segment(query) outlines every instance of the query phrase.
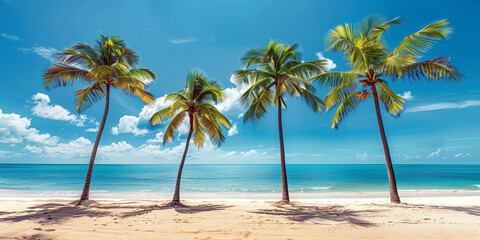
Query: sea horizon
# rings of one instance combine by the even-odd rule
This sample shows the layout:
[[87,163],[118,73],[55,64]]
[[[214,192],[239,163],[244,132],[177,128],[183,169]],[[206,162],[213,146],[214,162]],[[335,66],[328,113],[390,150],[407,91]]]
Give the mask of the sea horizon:
[[[182,197],[196,199],[277,199],[281,194],[281,190],[279,165],[271,164],[187,164],[184,169],[182,185]],[[385,164],[287,164],[290,191],[293,198],[309,199],[343,197],[387,197],[389,188]],[[80,194],[88,164],[0,164],[0,198],[36,198],[76,198]],[[174,189],[177,170],[177,164],[99,164],[94,167],[91,196],[97,198],[115,198],[169,199]],[[422,196],[448,196],[453,194],[480,195],[480,164],[395,164],[398,185],[403,195]]]

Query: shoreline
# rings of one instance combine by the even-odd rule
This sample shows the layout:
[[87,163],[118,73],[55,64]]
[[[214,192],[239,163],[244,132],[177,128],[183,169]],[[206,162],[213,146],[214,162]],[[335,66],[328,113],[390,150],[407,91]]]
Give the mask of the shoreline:
[[[201,200],[263,200],[261,201],[280,199],[282,194],[278,192],[273,193],[255,192],[181,192],[182,199]],[[290,192],[291,199],[296,200],[338,199],[365,198],[389,198],[389,192],[385,191],[366,191],[364,192]],[[32,191],[10,190],[0,190],[0,199],[64,199],[77,199],[80,195],[81,191]],[[169,200],[172,196],[174,192],[119,192],[97,191],[91,191],[90,195],[92,199],[116,200],[125,199],[162,200]],[[428,190],[399,190],[399,194],[401,198],[432,197],[451,197],[474,196],[480,196],[480,190],[453,190],[432,189]]]

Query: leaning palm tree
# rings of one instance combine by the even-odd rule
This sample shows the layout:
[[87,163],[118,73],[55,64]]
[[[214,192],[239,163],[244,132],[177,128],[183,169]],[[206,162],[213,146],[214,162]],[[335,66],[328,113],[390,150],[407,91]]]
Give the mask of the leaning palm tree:
[[361,101],[372,95],[376,112],[377,120],[383,145],[390,185],[390,202],[395,203],[400,203],[400,198],[397,191],[396,181],[381,114],[379,100],[384,104],[388,113],[396,117],[400,115],[404,108],[405,99],[395,93],[388,85],[386,79],[394,80],[398,79],[429,80],[456,80],[461,76],[456,68],[449,63],[449,59],[443,57],[425,61],[419,61],[421,54],[426,52],[437,39],[446,39],[451,32],[447,20],[436,21],[428,25],[419,31],[405,37],[399,45],[391,51],[386,48],[383,42],[382,35],[390,27],[401,23],[398,18],[388,21],[376,16],[370,16],[362,23],[353,26],[347,23],[329,31],[326,41],[329,50],[345,53],[345,58],[349,60],[352,70],[347,72],[331,72],[318,74],[312,78],[321,84],[330,88],[330,92],[325,98],[325,104],[327,109],[338,106],[332,121],[332,128],[337,128],[339,123],[350,113],[354,112]]
[[324,108],[323,101],[314,95],[315,89],[309,80],[311,76],[327,71],[327,60],[319,60],[303,63],[297,59],[298,55],[297,50],[300,44],[296,43],[289,46],[271,41],[266,49],[249,49],[241,60],[244,70],[238,70],[233,74],[232,79],[237,85],[244,85],[249,87],[241,97],[242,103],[249,106],[247,111],[244,116],[244,122],[262,118],[266,112],[268,107],[274,105],[278,105],[278,125],[280,145],[281,170],[282,186],[282,202],[286,203],[290,203],[287,180],[282,122],[282,107],[286,108],[285,96],[302,96],[306,102],[315,112]]
[[148,86],[142,81],[149,80],[155,80],[156,76],[151,70],[144,68],[133,68],[138,62],[139,58],[135,51],[127,47],[123,40],[117,37],[103,36],[102,34],[95,47],[82,43],[75,44],[72,49],[67,49],[57,54],[55,59],[56,63],[49,68],[44,76],[45,83],[47,87],[53,84],[53,87],[66,86],[78,81],[90,85],[83,89],[76,91],[77,104],[76,105],[76,111],[80,112],[90,107],[92,104],[106,98],[104,113],[96,138],[91,155],[88,169],[83,190],[78,205],[89,199],[89,192],[93,167],[99,143],[105,124],[109,108],[111,87],[121,89],[125,94],[139,96],[145,103],[149,104],[156,99],[150,93],[145,90]]
[[188,117],[189,125],[189,131],[182,159],[179,168],[172,202],[166,206],[179,207],[183,206],[180,202],[180,187],[181,177],[191,138],[193,133],[193,143],[198,148],[203,147],[206,141],[207,134],[211,141],[219,146],[225,139],[220,125],[226,128],[232,127],[229,121],[213,104],[223,101],[224,95],[223,90],[217,81],[209,79],[203,74],[196,71],[190,70],[187,77],[187,82],[185,88],[179,92],[170,94],[166,96],[165,101],[172,102],[170,106],[163,109],[153,114],[150,120],[150,124],[154,126],[164,123],[167,119],[172,118],[164,134],[163,144],[174,140],[174,134]]

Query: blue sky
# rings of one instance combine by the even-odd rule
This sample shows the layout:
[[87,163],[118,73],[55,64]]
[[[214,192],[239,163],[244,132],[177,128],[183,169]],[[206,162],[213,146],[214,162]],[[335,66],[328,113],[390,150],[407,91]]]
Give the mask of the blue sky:
[[[242,123],[241,115],[245,110],[237,101],[241,90],[230,82],[231,73],[241,68],[239,60],[247,48],[265,47],[271,39],[290,44],[296,41],[302,45],[302,59],[306,61],[317,60],[320,55],[333,61],[337,70],[349,70],[348,65],[340,53],[325,52],[324,37],[329,29],[346,22],[357,22],[371,14],[381,14],[388,18],[401,16],[405,24],[392,27],[385,36],[388,46],[395,47],[406,35],[416,31],[435,20],[448,18],[455,31],[449,40],[440,41],[423,58],[428,59],[443,56],[451,58],[451,62],[462,70],[466,77],[460,83],[399,81],[390,85],[399,94],[409,96],[405,111],[400,118],[392,118],[383,111],[384,121],[394,163],[480,163],[480,85],[478,72],[480,47],[475,40],[480,38],[476,16],[480,10],[480,3],[475,1],[412,1],[128,1],[28,1],[2,0],[0,4],[0,69],[2,86],[0,92],[0,163],[87,163],[96,133],[95,129],[103,114],[104,102],[100,102],[81,114],[76,114],[74,92],[81,84],[48,90],[43,86],[42,75],[51,62],[52,54],[79,42],[93,44],[100,34],[121,36],[130,47],[138,52],[141,58],[139,66],[151,68],[158,76],[158,80],[150,84],[150,90],[159,100],[156,105],[146,106],[138,99],[113,92],[111,107],[96,163],[179,163],[184,144],[185,131],[173,142],[163,147],[159,139],[165,126],[148,127],[147,121],[152,112],[163,107],[162,96],[183,88],[188,69],[201,68],[207,75],[220,81],[228,93],[227,101],[219,106],[234,125],[221,149],[208,145],[203,149],[193,149],[189,152],[188,163],[278,163],[278,137],[275,107],[255,125]],[[385,163],[372,98],[364,102],[356,113],[351,115],[335,131],[329,127],[334,113],[314,113],[300,100],[289,98],[284,113],[284,134],[286,143],[287,163]],[[326,91],[320,88],[319,94],[322,98]]]

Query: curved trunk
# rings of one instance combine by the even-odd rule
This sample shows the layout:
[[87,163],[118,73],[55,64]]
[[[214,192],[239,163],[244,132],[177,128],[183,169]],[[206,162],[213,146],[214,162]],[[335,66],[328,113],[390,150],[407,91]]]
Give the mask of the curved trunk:
[[88,169],[87,174],[84,185],[83,191],[80,198],[80,202],[84,201],[89,199],[89,193],[91,180],[93,169],[95,159],[101,136],[104,129],[109,108],[109,101],[110,85],[106,84],[106,100],[104,113],[101,124],[100,124],[99,128],[94,145],[91,155],[91,156]]
[[390,154],[388,143],[386,137],[381,114],[380,109],[377,91],[375,86],[372,86],[372,91],[374,98],[375,107],[377,119],[381,137],[384,150],[385,157],[387,168],[390,186],[390,201],[393,203],[401,203],[400,198],[398,194],[395,176],[393,167]]
[[185,148],[181,162],[179,168],[178,172],[177,177],[174,195],[172,201],[172,203],[176,204],[180,204],[180,187],[181,177],[185,161],[189,146],[190,141],[193,131],[193,116],[189,114],[190,122],[190,127],[189,132],[186,143]]
[[289,196],[287,178],[286,170],[285,157],[284,144],[283,135],[282,120],[282,116],[281,112],[282,108],[281,101],[282,103],[281,96],[280,98],[279,96],[277,106],[278,104],[278,122],[279,134],[280,146],[281,166],[282,187],[282,202],[290,203]]

